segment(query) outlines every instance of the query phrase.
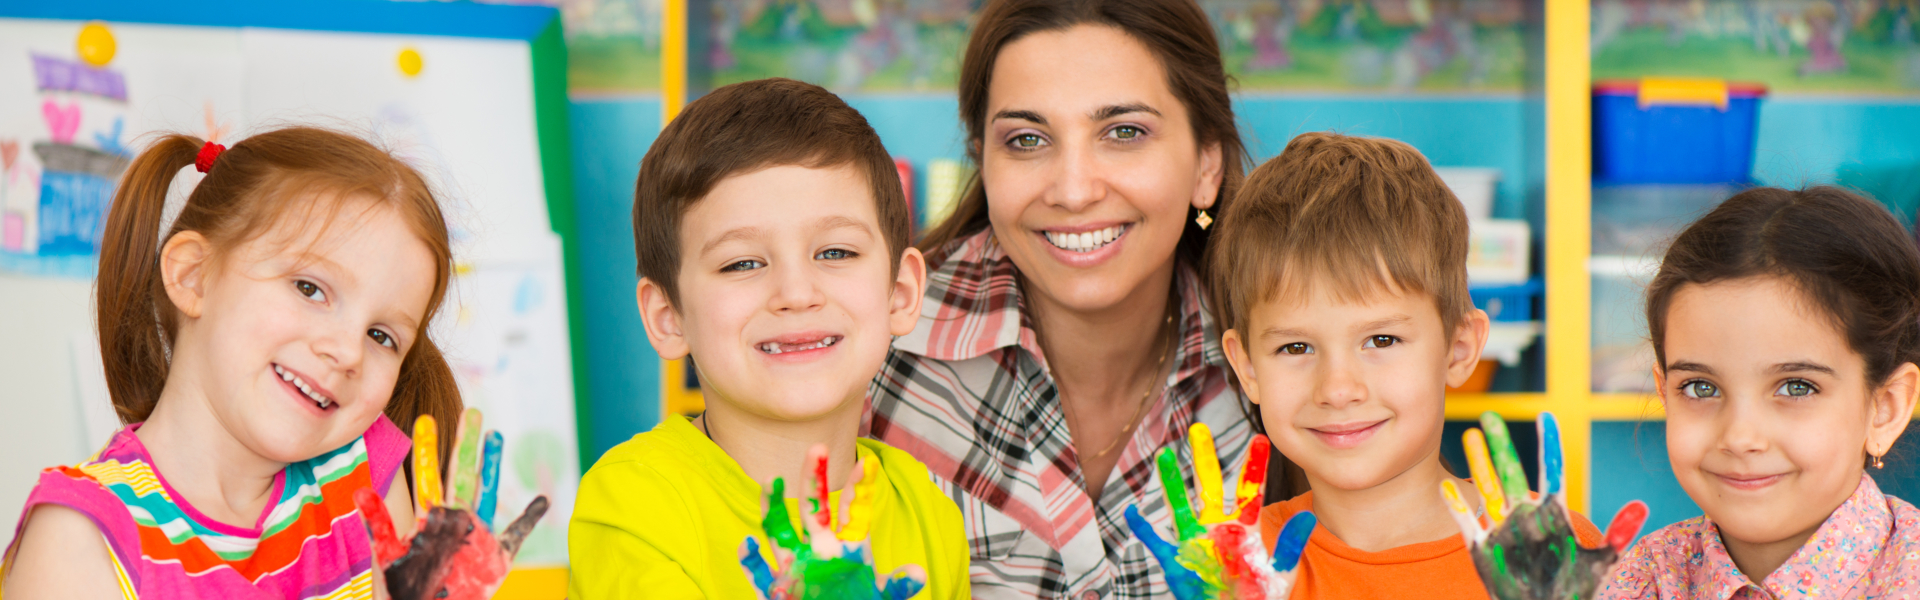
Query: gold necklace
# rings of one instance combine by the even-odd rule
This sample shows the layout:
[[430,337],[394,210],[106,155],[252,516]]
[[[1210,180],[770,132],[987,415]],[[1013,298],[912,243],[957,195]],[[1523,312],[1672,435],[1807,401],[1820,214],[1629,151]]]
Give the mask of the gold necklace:
[[[1143,416],[1144,411],[1158,386],[1153,385],[1154,379],[1158,377],[1165,364],[1167,355],[1171,352],[1173,332],[1172,326],[1173,314],[1170,310],[1163,324],[1163,329],[1167,332],[1163,339],[1163,344],[1155,368],[1149,372],[1146,389],[1141,398],[1135,412],[1121,432],[1100,451],[1082,458],[1081,462],[1100,459],[1110,453],[1123,441],[1131,438],[1131,434]],[[1063,411],[1070,420],[1074,419],[1070,402],[1065,401],[1064,394],[1060,394]]]

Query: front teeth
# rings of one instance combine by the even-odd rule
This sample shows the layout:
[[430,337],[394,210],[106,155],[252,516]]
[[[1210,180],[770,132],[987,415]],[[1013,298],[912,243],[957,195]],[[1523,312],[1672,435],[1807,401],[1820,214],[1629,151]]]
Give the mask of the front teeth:
[[311,400],[315,401],[318,406],[323,409],[329,407],[333,402],[313,391],[308,383],[297,377],[290,371],[276,364],[273,369],[283,380],[291,383]]
[[1045,236],[1051,244],[1059,248],[1073,252],[1089,252],[1100,248],[1112,242],[1124,234],[1128,227],[1127,225],[1118,225],[1095,231],[1077,233],[1045,232]]
[[759,345],[758,349],[769,355],[776,355],[788,352],[798,352],[833,346],[840,340],[841,336],[829,336],[818,341],[805,344],[792,345],[775,342],[767,342]]

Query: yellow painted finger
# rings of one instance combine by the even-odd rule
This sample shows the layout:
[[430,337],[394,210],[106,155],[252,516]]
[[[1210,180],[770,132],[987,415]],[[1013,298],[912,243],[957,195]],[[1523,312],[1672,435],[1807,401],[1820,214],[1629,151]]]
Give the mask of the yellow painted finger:
[[443,503],[438,455],[437,426],[434,418],[430,415],[419,415],[414,423],[412,460],[413,459],[415,490],[416,514],[422,517],[428,514],[428,510]]
[[1463,435],[1463,444],[1469,465],[1470,474],[1483,501],[1486,512],[1492,523],[1498,524],[1504,520],[1505,505],[1503,492],[1498,477],[1495,473],[1484,434],[1480,428],[1471,428]]
[[1484,532],[1475,516],[1471,508],[1464,499],[1458,488],[1452,480],[1444,480],[1441,485],[1443,496],[1447,502],[1452,516],[1469,542],[1479,542]]
[[1209,427],[1203,423],[1194,423],[1189,430],[1189,441],[1192,449],[1195,477],[1200,503],[1199,523],[1212,524],[1228,521],[1230,517],[1226,515],[1222,474],[1213,438]]

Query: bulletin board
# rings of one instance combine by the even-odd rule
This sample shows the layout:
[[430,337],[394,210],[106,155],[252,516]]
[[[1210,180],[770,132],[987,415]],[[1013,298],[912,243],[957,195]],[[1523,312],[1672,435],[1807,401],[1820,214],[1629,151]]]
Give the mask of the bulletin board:
[[[566,236],[574,229],[566,118],[566,59],[558,10],[546,7],[342,0],[147,2],[134,0],[0,1],[0,217],[0,286],[86,286],[95,274],[100,231],[116,178],[153,132],[183,132],[232,144],[257,131],[293,124],[317,125],[368,137],[419,168],[441,198],[452,225],[457,267],[446,309],[431,327],[452,362],[467,405],[480,408],[506,441],[499,500],[508,513],[544,493],[554,504],[518,555],[521,567],[566,564],[566,530],[581,469],[576,402],[585,395],[580,367],[576,258]],[[53,318],[11,294],[0,294],[0,331],[56,331],[73,357],[65,371],[11,375],[73,381],[73,419],[46,427],[78,427],[94,449],[116,428],[100,376],[89,311],[69,311]]]

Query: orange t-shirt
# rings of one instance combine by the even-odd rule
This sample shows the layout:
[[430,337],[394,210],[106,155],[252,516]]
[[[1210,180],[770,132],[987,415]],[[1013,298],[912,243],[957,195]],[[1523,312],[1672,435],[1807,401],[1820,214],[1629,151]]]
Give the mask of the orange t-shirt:
[[[1489,600],[1461,535],[1374,552],[1363,551],[1347,545],[1321,526],[1313,531],[1301,560],[1291,598],[1295,600],[1367,598],[1393,598],[1418,596],[1424,600]],[[1266,506],[1261,513],[1262,535],[1269,549],[1275,544],[1279,530],[1292,515],[1312,508],[1312,491],[1295,498]],[[1594,547],[1604,543],[1603,534],[1584,516],[1574,512],[1572,516],[1576,537],[1583,546]]]

